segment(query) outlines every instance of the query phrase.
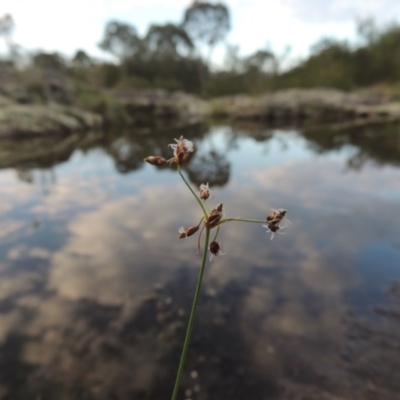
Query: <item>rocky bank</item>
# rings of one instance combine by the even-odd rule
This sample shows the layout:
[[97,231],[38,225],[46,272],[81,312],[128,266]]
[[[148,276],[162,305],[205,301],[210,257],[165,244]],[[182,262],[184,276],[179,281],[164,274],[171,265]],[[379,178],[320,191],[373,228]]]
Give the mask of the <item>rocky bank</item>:
[[395,100],[392,96],[371,91],[361,91],[349,93],[334,89],[322,88],[314,89],[291,89],[269,93],[256,97],[243,95],[224,97],[211,100],[210,107],[212,115],[237,120],[263,121],[283,124],[307,121],[316,122],[326,122],[361,121],[366,124],[371,122],[400,120],[400,102]]
[[0,95],[0,137],[17,136],[33,136],[46,134],[63,133],[70,133],[98,128],[102,125],[102,117],[94,113],[88,112],[72,106],[62,105],[54,103],[42,104],[21,104],[11,98]]
[[195,96],[180,92],[171,93],[161,90],[138,90],[132,89],[107,93],[108,97],[112,98],[112,107],[117,107],[116,121],[107,119],[105,110],[101,108],[94,111],[86,111],[75,106],[62,104],[52,101],[45,104],[21,102],[17,99],[0,93],[0,137],[11,136],[26,136],[76,132],[101,128],[104,122],[135,127],[159,124],[190,125],[211,117],[225,118],[231,120],[261,121],[265,123],[284,125],[307,122],[328,124],[349,122],[359,124],[387,122],[400,120],[400,102],[390,95],[369,91],[361,91],[349,93],[334,89],[317,88],[315,89],[293,89],[269,93],[259,96],[240,95],[217,98],[205,101]]

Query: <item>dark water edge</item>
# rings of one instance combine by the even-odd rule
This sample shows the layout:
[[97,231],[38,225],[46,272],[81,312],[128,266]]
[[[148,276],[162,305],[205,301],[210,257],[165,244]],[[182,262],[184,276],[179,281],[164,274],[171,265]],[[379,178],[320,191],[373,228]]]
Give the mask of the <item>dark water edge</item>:
[[222,230],[220,239],[226,255],[209,262],[182,387],[181,399],[397,399],[400,395],[400,228],[397,223],[400,209],[400,130],[398,124],[341,129],[273,128],[254,124],[246,125],[196,125],[189,128],[92,133],[52,138],[0,142],[0,182],[2,189],[0,249],[0,399],[161,399],[170,398],[198,270],[195,239],[177,240],[177,228],[199,221],[199,210],[172,169],[147,166],[142,159],[151,154],[170,157],[169,143],[182,134],[194,141],[197,150],[183,171],[194,186],[207,181],[214,192],[210,205],[223,201],[228,215],[263,219],[271,208],[285,207],[291,222],[285,235],[278,235],[272,242],[259,225],[229,225]]

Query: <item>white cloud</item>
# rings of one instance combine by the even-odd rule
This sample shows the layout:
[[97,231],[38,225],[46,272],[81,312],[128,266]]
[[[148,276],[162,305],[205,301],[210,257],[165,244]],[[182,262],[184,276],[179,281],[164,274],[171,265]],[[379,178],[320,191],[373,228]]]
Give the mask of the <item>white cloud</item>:
[[[117,19],[133,23],[143,35],[150,23],[180,22],[185,8],[191,2],[184,0],[137,0],[133,1],[121,0],[99,2],[95,0],[81,1],[75,0],[54,2],[49,0],[39,0],[34,2],[26,0],[4,0],[0,10],[0,14],[8,12],[12,14],[16,23],[14,40],[27,49],[42,48],[48,51],[60,51],[71,56],[79,47],[96,56],[104,55],[97,47],[102,35],[105,24],[109,19]],[[325,3],[312,4],[284,1],[267,2],[259,0],[248,1],[233,0],[227,2],[231,12],[233,29],[229,38],[230,42],[239,44],[243,53],[250,53],[270,42],[274,49],[281,50],[287,45],[291,45],[296,53],[304,54],[312,43],[323,34],[344,36],[352,33],[349,29],[353,17],[349,8],[344,8],[342,2],[331,4],[327,14],[332,14],[334,23],[328,27],[314,22],[319,18]],[[337,15],[349,14],[349,18],[338,21]],[[223,59],[219,50],[219,58]],[[310,25],[310,20],[315,23]]]
[[400,17],[400,3],[395,0],[384,0],[380,1],[372,0],[354,0],[350,2],[347,0],[330,0],[322,2],[317,0],[283,0],[283,3],[287,5],[298,19],[308,21],[309,23],[340,22],[347,20],[354,20],[360,17],[371,16],[381,22],[391,20]]
[[[274,51],[281,53],[286,46],[291,45],[293,57],[303,56],[307,54],[309,47],[322,37],[355,38],[355,19],[372,15],[379,23],[400,18],[400,3],[393,0],[386,0],[378,2],[372,0],[362,1],[330,0],[326,2],[311,0],[284,0],[269,2],[262,0],[230,0],[225,2],[230,7],[233,28],[228,40],[231,44],[239,44],[242,54],[248,54],[270,43]],[[190,4],[190,0],[105,0],[101,1],[91,0],[84,1],[74,0],[56,2],[49,0],[3,0],[0,15],[7,12],[12,14],[16,23],[14,40],[27,49],[42,48],[48,51],[59,51],[71,56],[78,48],[82,48],[95,56],[107,57],[96,45],[101,39],[106,22],[112,18],[128,22],[136,26],[142,35],[151,23],[180,22],[185,8]],[[223,45],[215,53],[215,57],[220,63],[223,59]]]

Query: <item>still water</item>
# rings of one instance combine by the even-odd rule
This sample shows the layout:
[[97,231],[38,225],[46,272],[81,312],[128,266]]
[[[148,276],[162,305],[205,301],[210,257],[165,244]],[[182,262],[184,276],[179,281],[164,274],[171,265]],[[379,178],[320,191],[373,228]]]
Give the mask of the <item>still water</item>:
[[269,129],[258,125],[238,126],[226,125],[179,130],[91,133],[60,138],[39,138],[32,140],[0,141],[0,399],[168,399],[171,393],[200,262],[196,237],[178,240],[178,227],[198,224],[202,211],[173,168],[157,168],[141,161],[148,155],[172,156],[167,145],[182,134],[195,143],[196,151],[183,172],[194,188],[208,181],[212,190],[211,207],[223,201],[227,217],[264,219],[272,208],[286,208],[291,224],[271,241],[261,224],[227,223],[218,234],[224,254],[208,263],[180,398],[197,400],[230,399],[396,399],[400,397],[400,128],[394,125],[347,129]]

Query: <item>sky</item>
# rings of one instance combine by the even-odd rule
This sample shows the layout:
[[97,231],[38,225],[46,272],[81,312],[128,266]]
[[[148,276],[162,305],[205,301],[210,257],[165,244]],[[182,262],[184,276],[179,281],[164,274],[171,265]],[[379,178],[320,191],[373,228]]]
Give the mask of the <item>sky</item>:
[[[396,0],[261,0],[226,0],[225,4],[230,8],[232,29],[225,43],[239,46],[239,55],[244,56],[267,46],[279,55],[283,55],[290,45],[289,57],[294,60],[306,57],[311,46],[324,36],[356,41],[356,20],[372,16],[378,24],[400,21],[400,1]],[[4,0],[0,0],[0,17],[8,13],[12,15],[16,25],[12,39],[24,48],[30,50],[58,51],[67,56],[72,56],[77,49],[84,49],[93,57],[107,58],[106,54],[98,48],[107,21],[114,19],[134,25],[141,34],[145,34],[151,23],[163,24],[168,22],[179,23],[182,19],[184,10],[192,0]],[[222,64],[226,48],[221,44],[215,51],[213,60],[215,64]],[[4,42],[0,44],[0,52],[6,49]]]

